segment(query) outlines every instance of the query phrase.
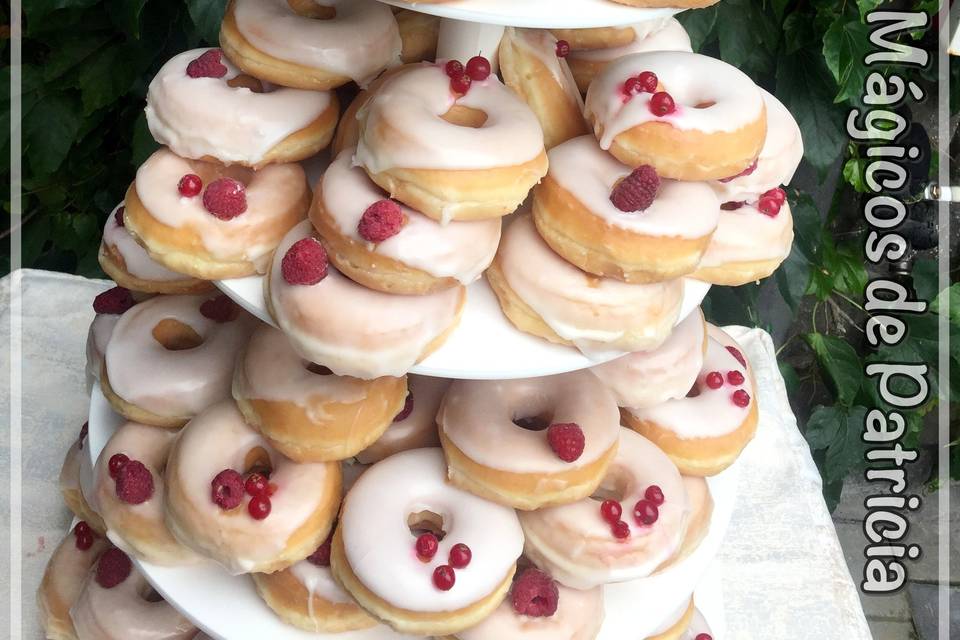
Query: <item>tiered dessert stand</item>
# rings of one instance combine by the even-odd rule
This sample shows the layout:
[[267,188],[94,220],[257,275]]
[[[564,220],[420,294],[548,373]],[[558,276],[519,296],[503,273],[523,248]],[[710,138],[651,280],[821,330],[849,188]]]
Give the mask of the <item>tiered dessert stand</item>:
[[[738,464],[707,480],[715,503],[708,535],[692,555],[663,572],[638,582],[607,585],[605,590],[606,612],[600,640],[640,640],[649,636],[686,606],[692,585],[697,585],[696,603],[717,639],[725,637],[722,600],[716,572],[709,568],[720,547],[734,507]],[[469,286],[466,308],[459,326],[444,345],[410,371],[417,374],[450,378],[501,379],[541,376],[576,370],[598,363],[571,347],[556,345],[518,331],[507,321],[485,279]],[[678,9],[636,9],[605,0],[457,0],[453,2],[426,3],[380,0],[390,5],[442,17],[437,57],[465,60],[477,54],[493,59],[505,27],[565,28],[617,26],[668,17]],[[256,593],[250,576],[233,576],[214,563],[183,567],[162,567],[138,561],[139,568],[159,594],[212,637],[228,640],[253,637],[275,640],[372,640],[400,635],[386,633],[383,627],[337,634],[310,633],[282,623]],[[91,491],[93,463],[122,419],[114,413],[96,385],[90,402],[88,456],[82,460],[81,481],[85,494]],[[264,306],[261,276],[216,282],[217,286],[247,310],[266,322],[272,322]],[[710,285],[687,278],[680,320],[696,308],[708,291]],[[322,157],[304,164],[313,183],[326,164]],[[622,354],[609,352],[604,359],[608,360]]]

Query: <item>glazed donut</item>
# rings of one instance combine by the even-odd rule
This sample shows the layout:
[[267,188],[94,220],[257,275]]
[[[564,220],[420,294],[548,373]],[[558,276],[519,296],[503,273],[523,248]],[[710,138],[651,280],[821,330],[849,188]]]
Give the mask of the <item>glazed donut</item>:
[[695,610],[692,597],[683,603],[678,612],[665,620],[653,635],[647,637],[646,640],[680,640],[692,621],[694,616]]
[[686,9],[692,9],[705,8],[717,3],[720,0],[611,0],[614,2],[640,8],[663,8]]
[[566,60],[557,54],[557,40],[549,31],[508,27],[499,46],[499,65],[505,84],[519,94],[537,116],[543,131],[545,148],[548,150],[565,141],[589,131],[583,116],[583,100]]
[[[372,466],[356,482],[342,504],[339,526],[335,530],[331,551],[331,567],[335,579],[369,612],[400,632],[428,635],[452,634],[475,625],[494,611],[507,593],[523,546],[523,535],[514,511],[453,487],[446,482],[446,466],[439,448],[402,451]],[[412,528],[426,520],[443,533],[429,561],[421,561],[416,553],[417,539]],[[448,560],[455,546],[454,560]],[[453,568],[448,561],[462,568]]]
[[423,64],[411,66],[387,78],[359,112],[359,138],[355,162],[363,167],[374,181],[395,198],[430,217],[444,222],[499,217],[514,211],[526,197],[531,187],[543,177],[547,168],[542,129],[530,108],[492,74],[482,81],[474,81],[465,95],[458,95],[451,90],[451,81],[441,65]]
[[47,563],[37,594],[37,604],[41,626],[48,640],[76,640],[77,636],[69,612],[80,593],[87,575],[98,557],[109,545],[105,538],[85,532],[81,533],[85,523],[81,520],[63,539],[56,548]]
[[141,560],[155,564],[169,566],[196,563],[199,558],[175,539],[164,524],[165,499],[163,472],[175,432],[128,421],[118,428],[101,451],[93,471],[94,492],[91,500],[106,524],[106,536],[119,548]]
[[86,372],[89,378],[99,381],[105,351],[114,327],[120,319],[120,314],[98,313],[94,318],[89,327],[86,343]]
[[711,628],[703,616],[699,609],[695,609],[686,630],[678,637],[678,640],[713,640]]
[[281,453],[297,462],[324,462],[352,457],[379,438],[403,408],[407,390],[405,378],[384,377],[368,380],[338,376],[301,359],[282,332],[263,323],[252,335],[236,366],[233,382],[233,395],[248,424],[255,428]]
[[423,295],[468,284],[479,279],[494,257],[500,238],[501,223],[499,218],[442,224],[388,198],[361,168],[352,166],[353,150],[349,149],[340,153],[326,171],[317,187],[309,215],[331,261],[339,271],[355,282],[384,293]]
[[[255,572],[268,573],[288,567],[309,555],[326,539],[335,517],[341,494],[341,475],[338,463],[295,463],[281,455],[261,436],[248,425],[232,401],[226,401],[212,406],[192,420],[178,435],[170,451],[165,476],[167,491],[166,525],[180,542],[219,563],[234,574]],[[243,474],[256,471],[270,480],[267,492],[245,498]]]
[[96,569],[90,573],[70,613],[79,640],[130,640],[136,638],[149,638],[153,640],[193,640],[198,631],[191,622],[157,594],[146,580],[133,566],[129,558],[118,549],[113,548],[105,551],[99,556]]
[[434,59],[436,55],[440,21],[439,17],[431,15],[408,10],[398,10],[394,8],[394,16],[398,25],[402,44],[402,48],[400,56],[403,63],[411,63]]
[[388,78],[403,70],[410,68],[410,65],[395,66],[386,70],[368,85],[366,89],[359,91],[350,103],[340,119],[330,149],[331,156],[335,158],[347,149],[355,150],[359,140],[359,126],[357,115],[370,98]]
[[698,307],[676,326],[668,339],[656,349],[631,353],[611,361],[595,366],[590,369],[613,393],[619,406],[626,407],[651,407],[671,399],[684,397],[691,388],[700,372],[707,345],[706,325],[702,312]]
[[203,296],[162,296],[138,304],[125,313],[118,322],[107,345],[101,377],[101,388],[114,410],[131,421],[169,428],[180,427],[201,410],[222,399],[230,397],[230,385],[235,358],[253,326],[252,318],[221,296],[210,298]]
[[295,162],[315,155],[329,144],[339,112],[336,96],[332,93],[285,88],[267,89],[257,80],[245,75],[216,49],[194,49],[177,55],[166,63],[150,83],[147,95],[146,117],[149,129],[155,139],[181,157],[244,165],[259,168],[271,163]]
[[[591,84],[586,97],[585,113],[603,149],[608,150],[620,161],[632,167],[652,165],[661,177],[683,180],[709,180],[736,175],[752,164],[761,150],[766,133],[765,105],[759,89],[746,74],[725,62],[695,53],[676,51],[656,51],[625,56],[609,64]],[[657,93],[644,92],[625,94],[627,80],[639,87],[638,75],[650,71],[658,82]]]
[[560,40],[566,41],[574,52],[622,47],[649,36],[664,28],[672,18],[668,17],[662,17],[645,20],[641,22],[626,25],[594,28],[551,29],[551,33]]
[[231,0],[226,9],[220,32],[220,44],[230,61],[252,76],[284,86],[313,90],[329,90],[353,81],[363,86],[385,68],[400,62],[401,39],[397,24],[389,7],[371,0],[333,0],[289,2],[285,0]]
[[[313,237],[310,222],[303,222],[290,231],[275,252],[270,273],[264,280],[267,307],[278,327],[286,333],[294,349],[309,361],[324,365],[337,374],[369,379],[385,376],[399,377],[441,345],[459,321],[466,295],[464,286],[422,296],[402,296],[374,291],[353,282],[325,263],[326,257],[318,243],[294,244]],[[284,277],[282,263],[286,258],[293,264],[307,264],[326,273],[317,284],[292,284]],[[308,249],[315,258],[306,259]]]
[[[678,277],[694,271],[707,247],[718,221],[721,205],[707,183],[661,180],[647,167],[633,172],[601,149],[592,136],[580,136],[552,149],[549,154],[550,168],[547,176],[534,190],[532,213],[539,233],[555,252],[579,268],[596,275],[637,283],[657,282]],[[643,201],[637,200],[631,190],[645,189]]]
[[632,351],[655,348],[667,338],[678,318],[684,287],[680,279],[651,284],[630,284],[608,278],[603,279],[586,274],[553,252],[539,235],[529,215],[515,220],[505,232],[493,264],[485,274],[507,318],[520,330],[560,344],[574,345],[587,355],[600,354],[613,350]]
[[706,480],[700,476],[687,476],[682,476],[689,506],[686,530],[680,546],[672,557],[658,568],[657,573],[665,571],[678,564],[691,555],[699,546],[709,532],[710,524],[714,509],[714,501]]
[[572,50],[567,61],[580,91],[586,93],[593,80],[609,63],[626,55],[651,51],[680,51],[691,52],[692,48],[689,36],[681,24],[674,18],[667,18],[658,29],[652,30],[644,23],[621,29],[627,31],[633,30],[634,38],[630,41],[622,44],[588,50]]
[[81,463],[82,456],[88,455],[83,451],[87,440],[88,423],[85,422],[81,428],[79,436],[73,443],[66,453],[58,479],[58,484],[65,503],[72,513],[79,519],[86,521],[91,528],[100,533],[106,532],[106,527],[101,517],[92,509],[83,493],[80,481]]
[[147,293],[182,294],[197,293],[213,289],[212,284],[171,271],[151,258],[147,252],[135,239],[125,227],[124,216],[125,207],[122,203],[112,211],[106,221],[98,254],[99,264],[108,277],[124,288]]
[[357,454],[356,458],[363,465],[373,464],[391,455],[410,449],[426,447],[436,447],[440,445],[437,423],[437,415],[443,398],[452,382],[448,379],[410,374],[407,378],[408,389],[404,410],[397,415],[392,423],[376,442]]
[[[789,204],[783,195],[783,202],[776,205],[776,209],[767,209],[767,213],[760,210],[760,203],[726,203],[720,213],[718,226],[696,270],[690,276],[713,284],[733,286],[743,285],[770,276],[790,254],[794,236],[792,215]],[[784,192],[780,189],[775,189],[779,194]]]
[[642,409],[623,409],[622,414],[623,423],[652,441],[670,457],[683,474],[687,475],[708,476],[717,474],[734,462],[756,431],[758,411],[752,372],[740,346],[727,334],[717,327],[708,324],[708,344],[702,368],[691,394],[686,397],[670,400],[656,406]]
[[761,88],[766,110],[767,126],[767,133],[763,146],[755,163],[739,175],[709,182],[722,202],[757,201],[765,193],[781,185],[789,185],[803,156],[804,148],[800,129],[790,112],[776,97]]
[[[530,510],[558,504],[566,504],[588,496],[597,488],[616,454],[620,429],[619,415],[613,395],[586,370],[545,377],[509,380],[457,380],[450,386],[438,415],[441,442],[448,466],[448,478],[455,486],[495,502],[519,509]],[[582,444],[579,451],[568,452],[555,448],[553,432],[563,433],[572,423]]]
[[[310,192],[303,168],[297,163],[270,165],[258,171],[239,166],[227,167],[218,163],[186,160],[164,148],[150,156],[140,168],[126,195],[124,220],[129,232],[143,244],[151,257],[172,270],[206,280],[242,277],[265,272],[272,251],[290,228],[305,218],[310,200]],[[203,186],[185,194],[181,184],[190,175]],[[226,200],[220,195],[226,190],[241,194]]]
[[[621,429],[617,455],[600,485],[596,498],[588,497],[571,504],[518,513],[525,535],[525,553],[536,565],[549,573],[558,581],[572,588],[587,589],[606,583],[631,581],[648,576],[673,557],[682,544],[691,508],[682,478],[671,460],[650,441],[626,429]],[[655,519],[652,524],[642,524],[635,514],[640,507],[650,508],[647,490],[654,486],[660,489],[660,505],[652,503]],[[607,502],[617,505],[622,513],[612,512],[609,521],[604,509]],[[619,528],[627,534],[625,538],[617,538]]]

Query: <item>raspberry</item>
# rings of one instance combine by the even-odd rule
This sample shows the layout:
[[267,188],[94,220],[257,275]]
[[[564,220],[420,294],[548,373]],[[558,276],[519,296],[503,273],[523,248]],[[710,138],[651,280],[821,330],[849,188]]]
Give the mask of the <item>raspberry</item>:
[[601,507],[600,509],[602,518],[607,522],[612,525],[619,521],[622,514],[622,507],[620,503],[614,500],[605,500],[601,503]]
[[83,450],[83,444],[88,434],[89,423],[85,422],[82,426],[80,430],[77,443],[78,443],[78,450]]
[[382,199],[369,206],[364,212],[358,224],[358,233],[365,240],[376,243],[382,242],[398,233],[403,225],[403,214],[401,208],[395,201],[388,199]]
[[215,476],[211,483],[211,500],[222,509],[226,510],[230,510],[235,508],[241,504],[245,490],[242,476],[236,471],[232,469],[224,469]]
[[730,384],[735,386],[739,386],[743,384],[745,380],[744,375],[740,371],[732,370],[727,373],[727,380]]
[[644,496],[647,501],[658,507],[664,503],[665,497],[661,488],[657,485],[650,485],[645,491]]
[[695,636],[694,640],[713,640],[713,638],[710,634],[706,633],[700,633]]
[[212,49],[205,52],[188,64],[186,71],[187,75],[192,78],[210,77],[211,78],[221,78],[225,76],[228,70],[226,66],[222,64],[221,60],[222,52],[220,49]]
[[448,591],[455,585],[455,573],[453,568],[448,565],[439,565],[434,569],[433,576],[433,584],[439,589],[443,591]]
[[654,524],[659,519],[659,512],[658,507],[651,502],[645,499],[641,499],[636,504],[634,508],[634,518],[638,525],[647,526]]
[[706,375],[704,380],[706,385],[711,389],[717,389],[723,386],[723,375],[716,371],[712,371],[714,372],[710,372]]
[[248,512],[250,516],[256,520],[262,520],[269,516],[272,508],[272,504],[268,496],[255,496],[248,502]]
[[430,532],[419,535],[416,540],[415,545],[415,550],[418,558],[424,562],[428,562],[434,557],[437,552],[439,542],[437,536]]
[[547,436],[550,447],[559,458],[568,463],[577,460],[583,452],[585,444],[585,439],[581,427],[575,423],[557,423],[549,426],[547,430]]
[[122,551],[116,548],[111,548],[103,552],[98,561],[95,576],[96,581],[102,588],[109,589],[114,587],[125,581],[132,571],[132,563],[129,557]]
[[124,454],[119,453],[112,455],[108,462],[108,471],[111,478],[116,479],[122,468],[129,462],[129,458]]
[[205,317],[219,323],[224,323],[232,321],[238,317],[240,309],[228,296],[222,294],[204,301],[199,308],[200,313]]
[[472,78],[465,73],[461,75],[451,78],[450,83],[451,92],[461,95],[465,95],[469,90],[472,84]]
[[626,212],[642,211],[650,207],[657,195],[660,185],[660,179],[654,168],[648,165],[642,165],[634,170],[617,184],[611,192],[610,200],[617,209]]
[[136,304],[130,291],[122,287],[116,286],[97,295],[94,300],[93,305],[94,311],[99,314],[122,314]]
[[405,420],[412,413],[414,406],[414,400],[412,392],[408,391],[403,408],[394,418],[393,422],[399,422]]
[[120,500],[128,504],[140,504],[150,499],[154,491],[154,483],[152,474],[148,468],[139,461],[131,460],[120,469],[115,481],[116,494]]
[[624,520],[620,520],[611,526],[611,532],[613,536],[619,540],[624,540],[630,536],[630,529],[628,524]]
[[456,60],[449,60],[445,65],[444,70],[446,75],[451,78],[462,76],[465,72],[462,63]]
[[242,214],[247,210],[247,205],[244,185],[236,180],[224,177],[214,181],[207,186],[203,194],[202,202],[207,211],[219,219],[224,220],[229,220]]
[[756,170],[757,166],[757,160],[754,160],[748,167],[739,173],[735,175],[724,178],[719,179],[719,182],[723,183],[727,183],[737,178],[750,175]]
[[659,80],[656,74],[650,71],[644,71],[637,75],[636,77],[642,91],[652,94],[656,92]]
[[456,569],[463,569],[469,565],[472,559],[472,552],[466,544],[460,543],[456,543],[451,549],[448,556],[448,561],[451,566]]
[[740,350],[733,346],[726,346],[726,350],[743,366],[746,367],[747,363],[743,355]]
[[652,95],[649,106],[651,113],[659,117],[665,116],[675,111],[675,103],[671,95],[663,90]]
[[730,201],[721,204],[720,209],[726,211],[731,211],[739,209],[744,206],[744,201]]
[[750,395],[746,391],[742,389],[738,389],[732,394],[731,398],[733,402],[736,406],[741,408],[745,408],[749,405],[750,401]]
[[314,285],[326,278],[328,261],[326,252],[321,244],[314,238],[303,238],[292,245],[282,259],[281,264],[281,269],[284,280],[290,285]]
[[466,65],[465,70],[466,75],[475,81],[482,81],[487,79],[491,73],[491,64],[485,57],[477,55],[469,59]]
[[114,216],[115,222],[117,226],[122,228],[125,227],[124,216],[125,210],[125,206],[121,206],[115,211]]
[[305,559],[315,565],[322,567],[329,567],[330,563],[331,547],[333,534],[331,533],[323,543],[309,556]]
[[203,187],[202,181],[200,177],[194,174],[185,174],[180,180],[178,184],[178,191],[182,197],[194,197],[200,193]]
[[262,474],[254,472],[247,477],[244,483],[244,488],[247,494],[251,496],[268,495],[269,489],[269,480]]
[[510,594],[511,603],[515,612],[521,615],[533,617],[548,617],[555,614],[558,606],[559,596],[557,585],[549,575],[535,568],[529,568],[524,571],[514,580]]
[[564,40],[558,40],[556,44],[555,50],[557,57],[564,58],[568,56],[571,51],[571,47],[568,41]]

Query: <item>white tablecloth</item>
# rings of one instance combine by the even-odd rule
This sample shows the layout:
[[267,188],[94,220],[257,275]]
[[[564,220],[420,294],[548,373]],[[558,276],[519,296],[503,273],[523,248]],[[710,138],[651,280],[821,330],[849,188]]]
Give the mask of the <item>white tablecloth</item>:
[[[738,328],[730,331],[741,341],[755,368],[764,425],[744,452],[737,507],[718,563],[723,580],[728,636],[735,639],[860,640],[871,636],[832,523],[821,494],[821,481],[802,436],[797,429],[776,364],[772,342],[764,331]],[[17,553],[22,563],[20,598],[23,624],[22,639],[41,639],[34,596],[47,560],[72,518],[60,499],[56,478],[65,452],[87,415],[84,375],[86,330],[93,316],[91,300],[107,283],[54,273],[26,270],[0,280],[1,340],[10,345],[11,278],[22,277],[22,471],[22,549]],[[3,603],[10,602],[9,539],[4,531],[0,581]],[[0,364],[3,388],[10,388],[10,349],[3,348]],[[0,466],[9,470],[10,436],[6,433],[0,451]],[[0,407],[0,424],[10,424],[10,396],[5,392]],[[10,492],[0,489],[0,507],[9,522]],[[0,629],[10,629],[10,609],[3,608]]]

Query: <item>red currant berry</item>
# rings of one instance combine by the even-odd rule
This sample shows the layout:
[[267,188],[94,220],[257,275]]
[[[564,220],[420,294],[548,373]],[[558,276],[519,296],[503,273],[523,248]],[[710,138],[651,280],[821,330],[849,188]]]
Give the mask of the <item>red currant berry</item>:
[[743,374],[739,371],[733,370],[727,373],[727,380],[730,384],[735,386],[739,386],[743,384],[745,379]]
[[[786,193],[783,188],[777,187],[766,192],[762,195],[771,197],[777,200],[781,205],[786,202]],[[753,164],[756,166],[756,163]]]
[[88,535],[92,533],[92,530],[89,526],[87,522],[83,521],[79,521],[73,529],[73,533],[78,536],[83,535]]
[[619,502],[612,500],[604,500],[601,504],[600,510],[602,518],[607,522],[613,525],[619,521],[622,514],[622,507]]
[[626,80],[622,88],[622,93],[626,96],[631,97],[641,92],[642,90],[640,81],[635,77],[631,77]]
[[474,56],[466,63],[465,72],[472,80],[479,81],[487,80],[491,73],[491,64],[484,56]]
[[416,540],[415,546],[417,557],[424,562],[430,562],[437,552],[439,542],[437,536],[429,532],[420,535]]
[[129,462],[129,458],[124,454],[119,453],[112,455],[108,462],[108,470],[111,478],[116,479],[121,469]]
[[659,511],[656,505],[646,499],[642,499],[636,503],[634,510],[634,518],[638,525],[647,526],[654,524],[659,519]]
[[614,537],[620,540],[624,540],[630,536],[630,529],[628,524],[624,520],[620,520],[611,526],[611,531]]
[[757,210],[770,217],[775,217],[778,215],[782,205],[777,199],[771,196],[767,196],[765,195],[759,199],[757,206]]
[[178,184],[178,190],[181,195],[185,197],[196,197],[202,190],[203,183],[200,177],[194,174],[185,174],[180,180]]
[[469,75],[463,74],[462,75],[451,78],[450,83],[451,92],[452,91],[457,94],[464,95],[469,91],[472,83],[472,79]]
[[464,69],[463,64],[456,60],[451,60],[446,63],[444,70],[448,77],[453,78],[461,76],[464,74]]
[[250,516],[256,520],[262,520],[269,516],[272,508],[272,505],[269,497],[263,496],[255,496],[248,502],[248,512]]
[[641,90],[648,93],[655,93],[657,89],[659,82],[657,75],[650,71],[643,71],[635,78],[639,83]]
[[750,395],[746,391],[742,389],[738,389],[733,393],[731,397],[733,402],[737,407],[744,408],[748,406],[750,402]]
[[433,571],[433,584],[439,589],[443,591],[448,591],[455,585],[455,573],[453,568],[448,565],[440,565]]
[[268,495],[269,483],[266,477],[259,473],[251,473],[246,479],[244,483],[244,487],[247,494],[251,496],[261,496]]
[[710,634],[706,633],[700,633],[695,636],[694,640],[713,640],[713,638]]
[[723,384],[723,377],[718,371],[714,371],[708,373],[705,378],[705,382],[707,386],[711,389],[716,389],[720,388]]
[[565,40],[558,40],[556,44],[556,48],[555,50],[557,57],[564,58],[568,56],[571,51],[571,48],[569,42]]
[[666,92],[661,91],[653,94],[651,98],[649,107],[651,112],[656,116],[663,117],[675,111],[675,103],[672,97]]
[[75,541],[75,545],[77,549],[81,551],[85,551],[91,548],[93,544],[94,540],[93,536],[90,534],[86,534],[82,535],[77,535]]
[[657,485],[650,485],[645,491],[644,496],[647,501],[658,507],[664,503],[665,497],[661,488]]
[[462,569],[469,565],[472,558],[472,552],[466,544],[460,543],[456,543],[451,549],[448,557],[448,561],[451,566],[456,569]]

